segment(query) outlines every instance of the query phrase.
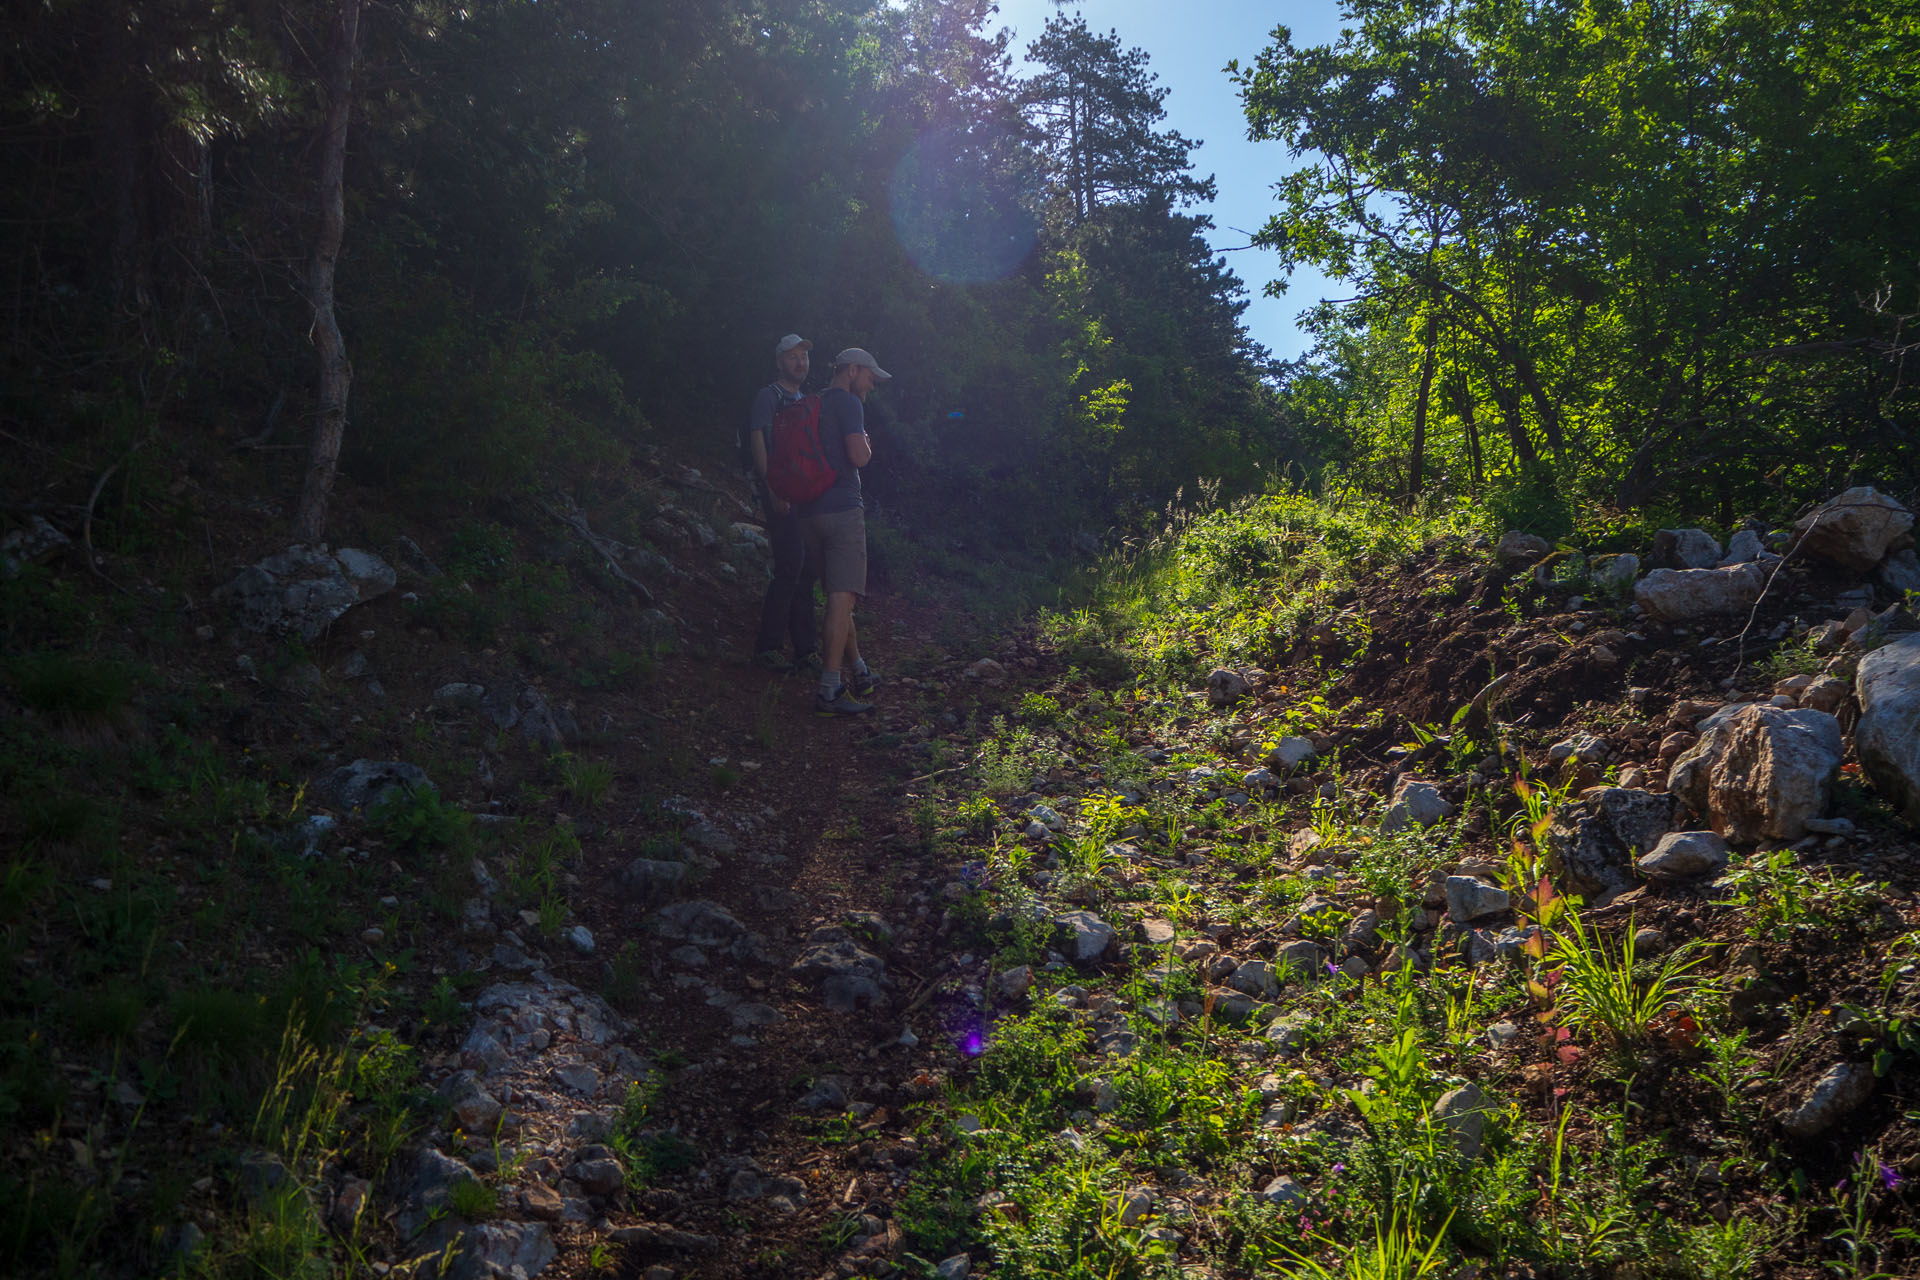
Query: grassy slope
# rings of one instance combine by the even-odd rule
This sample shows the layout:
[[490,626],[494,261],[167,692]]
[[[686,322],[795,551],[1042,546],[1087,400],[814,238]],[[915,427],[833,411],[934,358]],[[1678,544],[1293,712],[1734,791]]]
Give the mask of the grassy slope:
[[[1573,903],[1535,907],[1517,922],[1546,921],[1549,953],[1471,967],[1453,937],[1430,943],[1430,973],[1399,961],[1426,938],[1413,924],[1432,871],[1477,859],[1520,898],[1537,884],[1540,819],[1585,779],[1545,771],[1545,747],[1575,724],[1605,731],[1641,717],[1601,698],[1551,718],[1508,703],[1503,715],[1536,724],[1453,739],[1426,767],[1445,775],[1500,752],[1455,819],[1425,831],[1383,834],[1373,782],[1384,743],[1422,747],[1421,715],[1387,703],[1369,656],[1402,646],[1418,616],[1494,579],[1457,530],[1378,512],[1272,499],[1191,521],[1110,577],[1103,602],[1045,623],[1051,675],[981,749],[979,771],[947,799],[975,828],[949,833],[982,868],[958,893],[984,962],[962,989],[994,1021],[984,1054],[955,1073],[928,1128],[940,1155],[903,1209],[927,1258],[977,1240],[1008,1276],[1250,1275],[1416,1276],[1474,1262],[1492,1274],[1730,1276],[1911,1273],[1920,1257],[1908,1225],[1920,1150],[1912,1093],[1920,1068],[1912,842],[1863,791],[1842,788],[1853,813],[1884,838],[1837,858],[1752,854],[1711,901],[1677,890],[1581,919]],[[1775,1126],[1778,1113],[1836,1058],[1870,1063],[1883,1078],[1873,1104],[1818,1140],[1793,1140]],[[1310,791],[1243,807],[1210,799],[1286,733],[1329,735],[1342,744],[1313,765]],[[1267,958],[1299,938],[1317,941],[1328,964],[1360,951],[1375,961],[1364,981],[1329,970],[1294,972],[1247,1014],[1232,1003],[1232,961]],[[1096,908],[1122,935],[1099,967],[1048,965],[1049,930],[1021,922],[1073,906]],[[1469,1080],[1486,1094],[1482,1150],[1465,1161],[1435,1102]],[[1217,711],[1192,690],[1215,662],[1266,664],[1254,701]],[[1558,599],[1515,583],[1504,593],[1513,631],[1565,627]],[[1003,822],[1040,796],[1076,818],[1059,837],[1036,843]],[[1693,673],[1662,669],[1656,653],[1635,663],[1636,677],[1687,693]],[[1008,996],[998,975],[1018,965],[1038,965],[1031,994]],[[1290,859],[1288,841],[1309,830],[1321,838],[1316,855]],[[1259,1196],[1278,1175],[1296,1180],[1299,1200]],[[1147,944],[1138,920],[1169,924],[1171,940]],[[1379,934],[1363,942],[1350,930],[1370,910]],[[1529,789],[1513,785],[1527,758],[1540,767]]]

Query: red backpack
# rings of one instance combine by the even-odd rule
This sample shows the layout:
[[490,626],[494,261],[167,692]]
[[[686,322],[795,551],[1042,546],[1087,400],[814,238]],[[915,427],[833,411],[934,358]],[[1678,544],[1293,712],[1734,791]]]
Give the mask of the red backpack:
[[769,490],[776,498],[795,504],[804,504],[816,500],[836,483],[838,474],[828,461],[820,440],[821,398],[810,394],[781,404],[772,418],[766,479]]

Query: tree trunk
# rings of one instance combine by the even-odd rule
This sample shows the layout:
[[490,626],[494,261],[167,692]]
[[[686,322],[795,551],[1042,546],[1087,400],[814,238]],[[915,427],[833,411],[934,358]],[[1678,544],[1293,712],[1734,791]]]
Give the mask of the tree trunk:
[[324,539],[327,509],[336,474],[352,373],[334,311],[335,266],[344,234],[344,166],[361,0],[341,0],[322,72],[325,117],[318,188],[320,223],[309,271],[309,294],[313,312],[312,335],[319,358],[319,411],[292,536],[299,542],[318,543]]
[[1471,397],[1466,397],[1459,403],[1459,415],[1465,430],[1470,464],[1476,488],[1483,487],[1485,482],[1483,462],[1473,402]]
[[1483,337],[1508,364],[1533,404],[1549,446],[1557,460],[1564,457],[1564,440],[1558,407],[1541,381],[1534,359],[1494,318],[1488,309],[1470,294],[1430,274],[1428,283],[1464,306],[1470,314],[1460,318],[1462,326],[1467,332]]
[[1412,450],[1408,490],[1408,499],[1417,499],[1423,486],[1423,464],[1429,409],[1437,355],[1437,309],[1430,305],[1425,328],[1423,361],[1420,387],[1414,416]]

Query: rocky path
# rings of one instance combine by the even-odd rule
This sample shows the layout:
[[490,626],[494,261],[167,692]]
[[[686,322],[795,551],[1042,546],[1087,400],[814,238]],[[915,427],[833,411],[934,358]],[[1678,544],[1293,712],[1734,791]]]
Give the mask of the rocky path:
[[[1262,1125],[1310,1143],[1353,1144],[1365,1131],[1354,1114],[1284,1102],[1276,1066],[1301,1060],[1326,1034],[1321,1004],[1401,969],[1502,972],[1524,955],[1536,910],[1516,885],[1501,833],[1472,808],[1527,756],[1566,801],[1534,838],[1543,871],[1584,898],[1599,929],[1633,920],[1645,955],[1738,935],[1728,844],[1787,848],[1837,867],[1876,857],[1885,928],[1911,928],[1912,841],[1827,814],[1846,749],[1837,720],[1852,662],[1760,687],[1722,676],[1728,656],[1687,644],[1686,626],[1645,607],[1635,619],[1572,598],[1529,626],[1461,604],[1411,628],[1480,639],[1391,663],[1395,601],[1472,585],[1440,561],[1409,584],[1380,583],[1350,611],[1371,610],[1376,656],[1349,669],[1347,710],[1306,727],[1292,708],[1289,673],[1223,669],[1179,707],[1150,703],[1121,711],[1124,764],[1063,732],[1024,794],[1001,794],[989,840],[950,827],[951,815],[921,808],[941,709],[971,698],[1006,704],[1009,670],[1059,692],[1059,666],[1013,645],[984,667],[941,655],[889,683],[873,721],[821,722],[807,713],[807,683],[715,663],[683,670],[661,715],[698,727],[655,736],[690,757],[687,786],[664,801],[675,841],[640,858],[590,847],[575,908],[599,947],[640,978],[625,1020],[552,983],[489,988],[452,1089],[480,1109],[518,1097],[551,1119],[522,1128],[504,1207],[554,1226],[559,1274],[588,1274],[614,1245],[628,1275],[888,1275],[901,1266],[967,1275],[968,1257],[918,1258],[894,1211],[916,1167],[949,1149],[949,1131],[918,1108],[964,1074],[996,1019],[1045,999],[1066,1004],[1111,1063],[1216,1018],[1243,1031],[1220,1051],[1244,1087],[1274,1098]],[[1475,1145],[1492,1102],[1594,1087],[1578,1054],[1538,1058],[1526,1005],[1487,1010],[1445,1063],[1463,1084],[1434,1103],[1433,1119]],[[1129,1191],[1121,1207],[1177,1252],[1208,1211],[1250,1194],[1283,1208],[1315,1197],[1310,1170],[1289,1164],[1226,1187],[1183,1174]],[[1804,1144],[1851,1125],[1873,1089],[1857,1069],[1801,1046],[1783,1056],[1784,1129]],[[1382,703],[1414,723],[1472,701],[1490,652],[1516,729],[1506,757],[1446,760],[1377,715]],[[1391,883],[1404,866],[1368,850],[1375,841],[1449,824],[1458,814],[1457,843],[1410,886]],[[1730,945],[1711,967],[1739,992],[1773,991],[1792,957]],[[1103,792],[1192,821],[1099,832],[1080,802]],[[863,617],[904,654],[928,650],[928,620],[883,597]],[[1041,924],[1046,964],[995,968],[987,954],[1023,914]],[[501,1267],[535,1261],[517,1227],[496,1222],[474,1242]],[[1794,632],[1793,607],[1819,603],[1803,588],[1763,621],[1776,638]],[[1307,887],[1270,912],[1266,860]],[[1063,852],[1090,839],[1107,844],[1086,875],[1064,865]],[[1094,1081],[1085,1124],[1120,1105],[1111,1080]],[[492,1048],[530,1044],[572,1019],[533,1065]],[[1628,685],[1626,662],[1655,666],[1679,654],[1659,684]],[[1688,1097],[1677,1081],[1653,1113],[1683,1126]],[[1735,1003],[1758,1034],[1774,1015],[1764,999]],[[994,918],[962,924],[955,908],[973,896]],[[1008,842],[1027,851],[1010,876],[998,852]],[[1185,997],[1142,999],[1146,989],[1197,987]],[[1802,969],[1802,979],[1831,984],[1844,976]]]

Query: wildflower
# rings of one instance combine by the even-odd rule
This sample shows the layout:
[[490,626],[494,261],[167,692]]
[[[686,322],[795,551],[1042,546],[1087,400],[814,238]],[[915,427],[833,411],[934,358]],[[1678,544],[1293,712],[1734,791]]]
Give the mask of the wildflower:
[[1878,1163],[1879,1176],[1885,1188],[1890,1191],[1895,1190],[1905,1181],[1904,1176],[1896,1169],[1882,1161]]
[[1331,1167],[1330,1174],[1337,1176],[1345,1172],[1345,1165],[1342,1163],[1336,1163]]

